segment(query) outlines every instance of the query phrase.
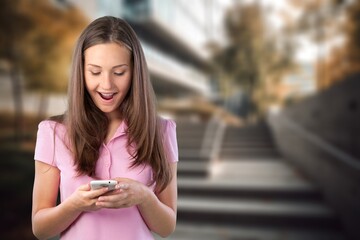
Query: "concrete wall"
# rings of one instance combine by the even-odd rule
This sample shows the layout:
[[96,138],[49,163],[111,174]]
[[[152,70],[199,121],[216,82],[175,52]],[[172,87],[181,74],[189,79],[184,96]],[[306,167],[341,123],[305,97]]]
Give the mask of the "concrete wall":
[[349,234],[349,239],[360,239],[360,161],[359,128],[360,124],[359,113],[360,81],[355,76],[329,90],[300,103],[295,106],[285,110],[276,114],[269,114],[269,122],[277,145],[286,159],[298,167],[314,181],[323,191],[325,199],[340,216],[346,230]]
[[316,96],[307,99],[301,103],[285,110],[286,115],[295,120],[299,124],[309,131],[314,133],[338,148],[359,159],[360,159],[360,73],[359,75],[355,75],[325,91]]

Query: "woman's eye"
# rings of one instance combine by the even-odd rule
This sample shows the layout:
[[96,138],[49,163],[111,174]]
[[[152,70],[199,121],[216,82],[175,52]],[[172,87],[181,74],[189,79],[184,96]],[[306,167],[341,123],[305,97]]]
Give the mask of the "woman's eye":
[[121,76],[125,73],[123,72],[114,72],[114,74],[118,76]]
[[92,75],[97,76],[95,75],[100,75],[101,72],[91,72]]

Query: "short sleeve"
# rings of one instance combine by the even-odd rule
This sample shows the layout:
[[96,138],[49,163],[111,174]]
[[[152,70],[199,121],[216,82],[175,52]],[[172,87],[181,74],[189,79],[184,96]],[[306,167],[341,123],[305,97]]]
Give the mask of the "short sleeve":
[[38,128],[34,158],[35,160],[43,162],[56,167],[56,163],[54,157],[54,149],[55,135],[54,124],[56,124],[49,121],[43,121],[39,123]]
[[164,132],[163,136],[164,140],[164,146],[165,152],[169,162],[173,163],[178,162],[178,148],[176,132],[176,123],[172,120],[165,119],[164,121],[163,119],[164,128]]

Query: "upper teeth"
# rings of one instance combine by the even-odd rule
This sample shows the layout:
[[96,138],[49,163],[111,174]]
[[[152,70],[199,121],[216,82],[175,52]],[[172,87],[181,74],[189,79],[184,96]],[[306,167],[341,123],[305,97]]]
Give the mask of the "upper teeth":
[[110,97],[114,94],[112,93],[100,93],[104,96],[106,97]]

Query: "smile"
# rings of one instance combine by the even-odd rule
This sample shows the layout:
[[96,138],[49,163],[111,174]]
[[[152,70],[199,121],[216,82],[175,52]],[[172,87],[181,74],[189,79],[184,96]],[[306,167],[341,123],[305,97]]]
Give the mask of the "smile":
[[114,96],[116,93],[102,93],[98,92],[102,99],[107,100],[111,100]]

